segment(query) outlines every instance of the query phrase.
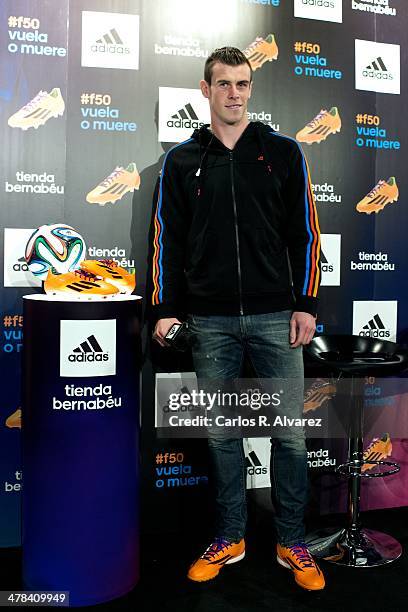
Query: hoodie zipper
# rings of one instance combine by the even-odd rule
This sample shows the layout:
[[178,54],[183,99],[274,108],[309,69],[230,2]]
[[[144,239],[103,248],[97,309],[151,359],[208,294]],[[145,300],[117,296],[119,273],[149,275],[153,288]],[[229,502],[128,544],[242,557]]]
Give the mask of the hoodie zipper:
[[237,262],[238,276],[239,301],[240,309],[240,315],[244,315],[243,305],[242,300],[242,288],[241,267],[239,247],[239,236],[238,227],[237,210],[235,192],[234,178],[233,167],[233,153],[234,152],[230,151],[229,156],[230,164],[230,168],[231,184],[233,205],[234,215],[234,221],[236,241]]

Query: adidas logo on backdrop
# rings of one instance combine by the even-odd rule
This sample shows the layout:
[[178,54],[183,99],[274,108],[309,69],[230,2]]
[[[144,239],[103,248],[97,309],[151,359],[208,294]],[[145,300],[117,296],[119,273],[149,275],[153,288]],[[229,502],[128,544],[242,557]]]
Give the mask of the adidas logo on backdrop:
[[321,252],[321,268],[322,272],[333,272],[334,268],[335,267],[331,264],[330,264],[325,255],[322,249]]
[[367,324],[363,326],[362,330],[359,333],[360,336],[366,336],[374,338],[390,338],[390,331],[386,329],[384,324],[381,319],[378,312],[373,318],[369,320]]
[[253,475],[266,474],[268,470],[267,467],[262,467],[262,464],[254,450],[252,451],[245,457],[245,463],[247,470],[247,475]]
[[130,49],[125,46],[120,36],[115,28],[112,28],[109,32],[105,33],[102,37],[96,40],[96,44],[91,45],[92,52],[107,53],[130,54]]
[[197,129],[201,127],[204,123],[200,121],[198,117],[191,104],[187,103],[184,107],[179,110],[174,114],[170,117],[172,118],[167,121],[167,127],[182,128],[188,128]]
[[379,56],[373,61],[368,65],[366,67],[363,71],[363,76],[368,77],[380,79],[386,79],[393,80],[393,74],[389,73],[383,59]]

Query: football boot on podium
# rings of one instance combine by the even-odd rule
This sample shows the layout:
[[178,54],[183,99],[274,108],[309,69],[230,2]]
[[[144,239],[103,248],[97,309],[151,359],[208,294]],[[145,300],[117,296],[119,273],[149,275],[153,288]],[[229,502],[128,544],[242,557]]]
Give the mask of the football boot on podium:
[[68,294],[75,295],[80,298],[97,295],[102,296],[113,295],[119,293],[119,290],[112,284],[106,282],[102,279],[91,273],[80,269],[63,274],[55,274],[51,269],[44,283],[44,289],[47,294],[54,295]]
[[80,262],[81,269],[97,276],[101,278],[108,283],[114,286],[122,293],[131,294],[135,288],[136,282],[135,274],[131,274],[125,269],[117,264],[114,260],[106,259],[100,260],[84,260]]

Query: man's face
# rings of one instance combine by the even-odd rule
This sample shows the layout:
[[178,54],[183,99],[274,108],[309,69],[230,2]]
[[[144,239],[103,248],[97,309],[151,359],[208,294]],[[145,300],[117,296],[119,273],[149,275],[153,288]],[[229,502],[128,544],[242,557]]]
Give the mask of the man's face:
[[217,120],[228,125],[236,125],[247,120],[247,105],[251,94],[252,84],[250,81],[250,68],[245,64],[234,66],[230,66],[217,62],[213,66],[211,84],[210,86],[204,79],[200,83],[201,90],[204,96],[209,100],[211,115],[216,117]]

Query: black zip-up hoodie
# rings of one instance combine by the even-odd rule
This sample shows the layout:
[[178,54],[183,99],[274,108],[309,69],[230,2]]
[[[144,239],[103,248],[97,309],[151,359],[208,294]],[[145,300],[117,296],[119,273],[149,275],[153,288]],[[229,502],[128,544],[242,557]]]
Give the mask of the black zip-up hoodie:
[[320,238],[318,222],[306,160],[297,142],[258,122],[250,122],[232,151],[223,145],[206,125],[194,132],[191,138],[175,146],[166,154],[157,187],[150,233],[148,292],[152,317],[156,320],[167,317],[183,318],[186,314],[221,315],[256,314],[291,309],[316,314],[317,294],[320,278]]

